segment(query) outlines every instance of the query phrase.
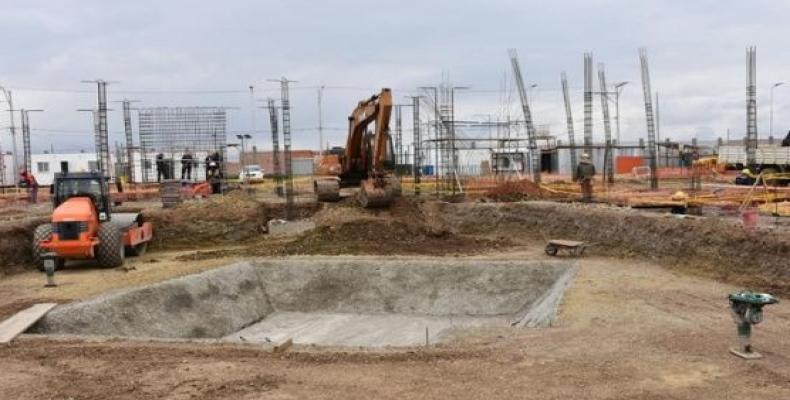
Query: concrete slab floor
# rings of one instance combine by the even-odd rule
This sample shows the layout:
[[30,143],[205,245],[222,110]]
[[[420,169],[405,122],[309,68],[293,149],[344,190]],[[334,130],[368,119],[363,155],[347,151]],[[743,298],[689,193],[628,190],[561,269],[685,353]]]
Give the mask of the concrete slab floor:
[[228,341],[261,343],[278,342],[291,338],[295,344],[310,344],[334,346],[351,346],[374,347],[423,345],[426,341],[426,327],[428,332],[428,343],[440,341],[443,335],[451,328],[465,328],[485,326],[510,326],[510,320],[504,317],[434,316],[426,316],[395,314],[306,313],[302,312],[287,312],[279,311],[259,322],[223,338]]

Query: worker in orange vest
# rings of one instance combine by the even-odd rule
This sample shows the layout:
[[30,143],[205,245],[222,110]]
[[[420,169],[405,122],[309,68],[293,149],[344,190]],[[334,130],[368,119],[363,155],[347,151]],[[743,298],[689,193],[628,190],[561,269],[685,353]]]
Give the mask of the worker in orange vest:
[[29,195],[29,201],[34,204],[37,202],[37,198],[38,184],[36,178],[28,171],[24,167],[20,171],[20,180],[19,182],[20,186],[27,188]]

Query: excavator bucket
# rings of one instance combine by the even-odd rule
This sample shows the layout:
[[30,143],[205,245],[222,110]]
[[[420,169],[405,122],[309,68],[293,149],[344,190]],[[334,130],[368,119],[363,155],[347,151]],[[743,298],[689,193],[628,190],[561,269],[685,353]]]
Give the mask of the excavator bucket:
[[394,198],[400,195],[400,183],[395,177],[388,177],[383,180],[383,184],[376,184],[375,179],[368,179],[361,182],[361,189],[359,193],[359,201],[361,206],[365,208],[379,208],[388,207],[392,202]]

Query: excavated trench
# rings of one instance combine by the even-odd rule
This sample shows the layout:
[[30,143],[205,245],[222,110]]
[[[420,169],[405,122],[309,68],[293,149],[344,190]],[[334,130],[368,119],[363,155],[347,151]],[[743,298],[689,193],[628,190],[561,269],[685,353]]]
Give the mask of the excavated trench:
[[566,261],[451,260],[435,258],[385,261],[367,258],[307,258],[301,259],[251,261],[143,287],[113,292],[95,298],[56,307],[31,329],[31,333],[150,338],[195,338],[258,343],[279,342],[290,338],[297,344],[379,347],[384,346],[408,346],[441,341],[456,329],[478,326],[547,326],[553,319],[564,290],[575,274],[575,267]]

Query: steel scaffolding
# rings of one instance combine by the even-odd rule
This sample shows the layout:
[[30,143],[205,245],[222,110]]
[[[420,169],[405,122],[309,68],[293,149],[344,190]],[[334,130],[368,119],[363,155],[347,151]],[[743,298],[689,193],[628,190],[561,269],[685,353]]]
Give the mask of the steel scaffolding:
[[143,173],[144,182],[151,180],[149,155],[161,153],[172,159],[175,153],[182,153],[188,150],[194,153],[208,153],[219,152],[223,160],[226,160],[226,109],[222,107],[150,107],[138,109],[138,116],[141,156],[144,164]]

